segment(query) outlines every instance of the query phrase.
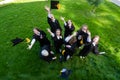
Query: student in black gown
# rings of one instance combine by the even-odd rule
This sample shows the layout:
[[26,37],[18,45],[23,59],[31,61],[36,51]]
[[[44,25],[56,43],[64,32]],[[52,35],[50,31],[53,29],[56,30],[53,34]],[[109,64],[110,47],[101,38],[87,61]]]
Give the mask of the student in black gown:
[[61,30],[59,29],[58,28],[54,34],[49,28],[47,29],[50,34],[51,35],[54,42],[54,46],[57,53],[61,53],[61,48],[63,43],[63,39],[61,34]]
[[44,45],[41,49],[39,54],[42,59],[48,62],[50,62],[56,59],[58,57],[55,57],[53,51],[52,53],[51,49],[49,45]]
[[62,52],[62,59],[65,61],[71,58],[72,58],[74,52],[77,44],[76,36],[75,38],[76,33],[75,33],[71,35],[69,35],[69,36],[65,38],[65,47],[63,51]]
[[76,34],[77,42],[77,46],[79,47],[84,44],[87,44],[88,42],[87,38],[88,40],[88,38],[91,34],[88,29],[87,25],[83,25],[81,29],[77,31],[77,36]]
[[64,23],[65,32],[64,33],[64,37],[66,37],[72,34],[72,33],[75,29],[75,28],[71,20],[69,20],[66,22],[64,18],[65,17],[61,17],[61,19]]
[[45,45],[49,45],[50,47],[50,41],[47,39],[46,34],[44,31],[37,29],[39,28],[34,28],[33,31],[34,33],[33,38],[30,44],[29,46],[28,44],[28,49],[31,49],[35,42],[38,41],[39,41],[41,47],[43,47]]
[[49,62],[56,59],[56,58],[51,50],[50,46],[51,48],[50,43],[51,42],[47,39],[46,34],[44,31],[37,29],[39,28],[34,28],[33,31],[34,33],[33,38],[29,46],[28,45],[28,49],[31,49],[37,40],[38,41],[39,41],[41,49],[40,50],[39,56],[46,61]]
[[106,52],[99,52],[98,47],[98,42],[100,37],[98,36],[94,36],[96,37],[93,37],[92,41],[87,44],[85,44],[85,45],[81,51],[79,53],[80,58],[84,58],[91,52],[93,52],[95,54],[104,54]]
[[46,10],[48,14],[47,21],[48,19],[48,24],[49,24],[52,32],[55,33],[57,29],[58,29],[62,30],[60,26],[59,21],[56,19],[55,19],[53,14],[51,14],[50,8],[46,6],[45,5],[45,10]]

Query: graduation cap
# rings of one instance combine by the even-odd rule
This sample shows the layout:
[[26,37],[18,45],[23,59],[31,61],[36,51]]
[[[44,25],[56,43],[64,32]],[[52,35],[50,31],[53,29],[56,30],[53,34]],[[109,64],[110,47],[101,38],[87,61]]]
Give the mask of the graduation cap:
[[60,7],[59,1],[51,0],[51,9],[59,9]]
[[14,46],[24,41],[25,40],[17,37],[16,38],[11,40],[11,42],[13,43],[13,47]]
[[64,79],[68,80],[69,76],[70,75],[72,71],[65,68],[64,68],[59,72],[61,73],[60,77]]

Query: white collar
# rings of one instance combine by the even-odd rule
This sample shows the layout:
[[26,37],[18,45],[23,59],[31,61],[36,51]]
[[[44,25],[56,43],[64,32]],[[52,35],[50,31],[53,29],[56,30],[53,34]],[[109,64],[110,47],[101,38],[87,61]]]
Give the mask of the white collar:
[[93,44],[92,42],[93,46],[97,45],[93,42]]
[[61,38],[62,40],[62,36],[57,36],[58,40],[59,39]]
[[55,22],[55,18],[54,20],[51,21],[54,22]]

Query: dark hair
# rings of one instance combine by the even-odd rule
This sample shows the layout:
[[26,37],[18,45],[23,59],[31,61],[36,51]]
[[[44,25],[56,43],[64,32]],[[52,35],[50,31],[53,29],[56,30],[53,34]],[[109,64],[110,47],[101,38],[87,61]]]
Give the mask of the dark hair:
[[62,34],[61,31],[61,29],[56,29],[55,33],[56,35],[56,31],[59,30],[60,32],[60,36]]
[[37,28],[33,28],[35,29],[39,31],[41,30]]

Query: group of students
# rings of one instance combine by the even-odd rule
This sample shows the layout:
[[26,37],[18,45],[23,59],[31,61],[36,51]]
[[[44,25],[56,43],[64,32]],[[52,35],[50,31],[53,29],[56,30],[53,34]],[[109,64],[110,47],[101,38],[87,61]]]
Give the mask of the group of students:
[[[75,28],[75,27],[72,22],[71,20],[65,21],[64,17],[61,17],[62,22],[63,20],[64,26],[64,37],[63,39],[62,32],[63,31],[60,25],[58,20],[56,19],[55,18],[53,14],[51,12],[49,7],[45,6],[45,10],[46,10],[48,14],[47,19],[48,23],[50,27],[50,30],[48,27],[47,30],[50,34],[54,44],[55,52],[60,54],[61,55],[60,58],[62,61],[65,61],[71,58],[72,58],[73,55],[76,47],[80,48],[82,46],[84,47],[80,50],[79,55],[80,58],[84,58],[91,52],[93,52],[95,54],[104,54],[104,52],[99,52],[98,49],[98,44],[100,37],[98,35],[94,36],[91,40],[91,34],[89,30],[88,31],[88,26],[86,25],[82,25],[82,27],[76,32],[74,32]],[[28,45],[28,49],[31,49],[35,42],[38,41],[39,41],[41,49],[40,48],[39,56],[43,59],[49,62],[56,59],[57,58],[54,53],[51,49],[51,43],[48,39],[45,32],[44,31],[37,28],[34,28],[33,31],[34,33],[33,38],[29,46]],[[65,47],[64,48],[64,49],[61,48]]]

